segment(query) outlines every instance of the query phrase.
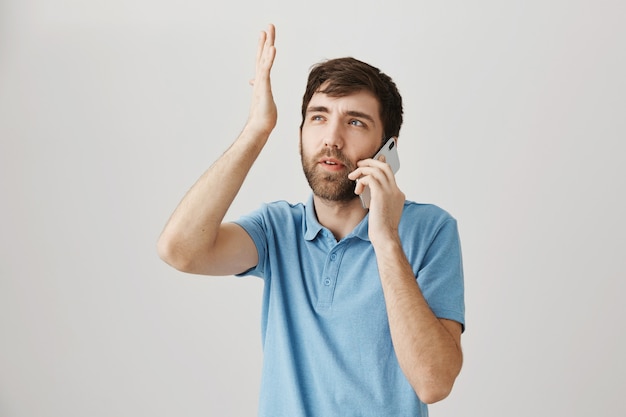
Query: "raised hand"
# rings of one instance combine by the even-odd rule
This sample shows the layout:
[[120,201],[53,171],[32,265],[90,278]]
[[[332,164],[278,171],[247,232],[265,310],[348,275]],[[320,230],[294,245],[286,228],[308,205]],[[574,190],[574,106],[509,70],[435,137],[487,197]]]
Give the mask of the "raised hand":
[[168,221],[159,239],[158,250],[162,259],[179,270],[191,273],[211,275],[232,275],[251,268],[258,262],[258,254],[254,243],[248,234],[240,227],[224,221],[224,217],[241,187],[248,173],[266,142],[277,121],[277,112],[272,93],[270,81],[270,73],[275,55],[274,41],[275,37],[274,25],[270,25],[267,31],[262,32],[259,38],[256,60],[255,78],[250,82],[253,86],[253,97],[247,124],[236,140],[207,170],[189,190]]
[[262,31],[259,37],[256,58],[256,63],[255,78],[249,81],[253,88],[253,92],[252,99],[248,121],[248,127],[256,131],[269,135],[275,126],[277,121],[277,111],[272,92],[270,74],[276,53],[275,43],[275,28],[273,24],[269,24],[266,31]]

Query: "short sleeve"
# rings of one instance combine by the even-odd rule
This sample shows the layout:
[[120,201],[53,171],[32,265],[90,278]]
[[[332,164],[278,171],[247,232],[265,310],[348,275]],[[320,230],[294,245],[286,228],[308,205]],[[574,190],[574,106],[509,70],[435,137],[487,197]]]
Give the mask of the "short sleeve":
[[239,224],[251,237],[256,247],[258,254],[258,264],[254,267],[235,276],[247,276],[251,275],[264,278],[265,272],[265,267],[267,256],[267,230],[264,213],[266,205],[248,214],[241,217],[232,223]]
[[447,218],[436,231],[426,252],[418,273],[417,279],[423,294],[436,317],[457,321],[465,328],[464,277],[460,239],[456,220],[452,218]]

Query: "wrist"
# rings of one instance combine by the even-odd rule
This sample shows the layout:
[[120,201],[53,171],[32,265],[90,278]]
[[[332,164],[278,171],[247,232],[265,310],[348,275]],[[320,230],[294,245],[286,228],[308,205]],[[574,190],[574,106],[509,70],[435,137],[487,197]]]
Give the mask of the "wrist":
[[391,254],[396,253],[399,251],[403,253],[402,243],[398,234],[397,231],[381,234],[383,235],[370,236],[370,240],[375,251],[377,255]]
[[261,125],[248,121],[241,132],[240,137],[245,139],[245,140],[263,145],[266,143],[273,129],[274,128]]
[[275,113],[273,117],[258,117],[257,115],[251,114],[246,123],[244,130],[256,135],[261,136],[269,137],[269,136],[275,127],[277,122]]

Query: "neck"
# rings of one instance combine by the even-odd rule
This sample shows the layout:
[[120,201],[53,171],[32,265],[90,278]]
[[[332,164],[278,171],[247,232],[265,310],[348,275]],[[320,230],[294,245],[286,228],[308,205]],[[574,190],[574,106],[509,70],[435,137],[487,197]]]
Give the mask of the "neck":
[[338,241],[340,240],[352,231],[366,215],[368,211],[362,207],[360,199],[358,197],[348,201],[333,201],[322,199],[314,195],[313,200],[317,218],[320,224],[330,230]]

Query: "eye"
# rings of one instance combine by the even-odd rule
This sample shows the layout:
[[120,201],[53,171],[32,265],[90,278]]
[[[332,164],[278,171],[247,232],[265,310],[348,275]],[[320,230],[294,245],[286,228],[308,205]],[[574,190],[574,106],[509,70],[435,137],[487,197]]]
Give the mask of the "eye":
[[353,119],[348,123],[354,126],[361,127],[365,127],[365,124],[361,121],[357,119]]
[[310,119],[312,121],[323,121],[324,119],[324,117],[323,116],[318,114],[319,115],[312,115]]

